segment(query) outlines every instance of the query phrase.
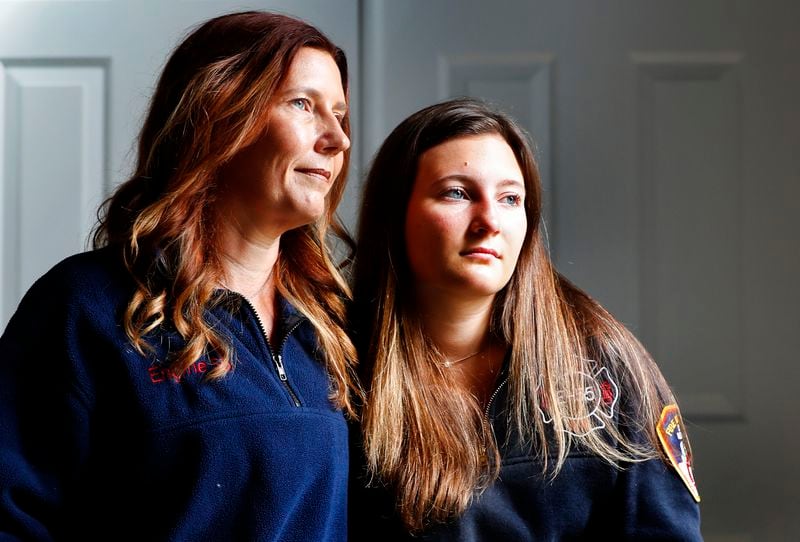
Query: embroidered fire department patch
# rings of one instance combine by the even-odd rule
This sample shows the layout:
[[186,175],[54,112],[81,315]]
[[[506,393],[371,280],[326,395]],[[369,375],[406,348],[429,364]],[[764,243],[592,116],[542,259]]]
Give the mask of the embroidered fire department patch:
[[[591,374],[581,371],[575,373],[576,379],[582,385],[571,391],[561,387],[556,391],[556,399],[563,403],[575,396],[582,398],[586,404],[587,415],[580,418],[576,417],[564,416],[565,424],[564,431],[574,436],[581,437],[598,430],[604,429],[607,422],[613,419],[619,396],[619,389],[616,383],[611,377],[609,371],[604,367],[597,369],[597,363],[590,359],[589,366],[595,371]],[[553,419],[547,411],[546,400],[543,405],[538,408],[544,422],[549,424]],[[538,390],[543,385],[539,383]]]
[[696,501],[700,503],[700,498],[695,481],[692,468],[692,454],[688,441],[685,437],[686,433],[677,405],[672,404],[664,407],[656,428],[659,439],[672,465],[676,470]]

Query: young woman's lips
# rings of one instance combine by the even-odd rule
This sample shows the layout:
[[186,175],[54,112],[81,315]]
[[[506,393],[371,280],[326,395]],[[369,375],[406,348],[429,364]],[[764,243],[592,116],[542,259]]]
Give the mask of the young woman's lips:
[[475,255],[479,255],[483,254],[495,257],[495,258],[500,259],[500,255],[494,250],[489,248],[481,247],[477,247],[460,252],[462,256]]
[[323,169],[311,168],[298,168],[297,171],[304,174],[324,178],[325,181],[329,181],[331,176],[331,172],[327,170]]

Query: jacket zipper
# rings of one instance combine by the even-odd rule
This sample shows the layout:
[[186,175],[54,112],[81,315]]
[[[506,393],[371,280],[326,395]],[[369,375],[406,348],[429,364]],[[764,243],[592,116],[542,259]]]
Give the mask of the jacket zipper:
[[289,337],[299,326],[301,322],[296,322],[284,335],[276,354],[270,343],[266,330],[260,317],[251,302],[246,297],[239,295],[250,308],[255,316],[256,320],[266,344],[268,352],[277,371],[279,379],[282,383],[290,396],[294,406],[301,407],[302,405],[298,397],[292,388],[284,367],[281,354],[282,349]]
[[[265,337],[273,359],[273,361],[278,372],[279,378],[282,381],[290,395],[296,407],[302,406],[301,402],[293,390],[288,380],[282,360],[282,350],[289,336],[300,326],[301,322],[298,321],[285,333],[277,350],[277,354],[273,353],[274,352],[269,344],[269,340],[264,332]],[[263,325],[261,330],[264,331]]]
[[490,398],[485,408],[484,414],[487,421],[490,421],[489,415],[491,406],[493,402],[503,386],[505,385],[508,380],[508,376],[499,383]]

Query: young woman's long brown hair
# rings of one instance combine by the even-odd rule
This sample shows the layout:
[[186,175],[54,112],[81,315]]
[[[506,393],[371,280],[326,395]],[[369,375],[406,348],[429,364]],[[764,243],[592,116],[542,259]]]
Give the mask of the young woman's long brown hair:
[[[580,446],[615,464],[655,457],[657,447],[654,426],[664,404],[671,401],[671,393],[657,367],[639,342],[595,301],[556,272],[550,260],[541,231],[541,189],[537,165],[526,135],[511,119],[478,101],[462,98],[431,106],[407,118],[391,133],[378,152],[367,177],[361,211],[355,267],[353,320],[367,398],[362,415],[364,450],[370,474],[395,490],[398,511],[409,530],[419,530],[430,522],[444,521],[463,512],[475,494],[494,480],[499,468],[498,446],[481,406],[467,390],[461,389],[442,370],[444,359],[427,336],[414,305],[414,285],[406,256],[404,233],[405,216],[420,156],[431,147],[463,135],[498,134],[511,146],[524,176],[526,188],[525,205],[528,229],[513,277],[494,301],[490,333],[509,347],[509,424],[541,459],[545,473],[555,477],[572,447]],[[584,376],[597,373],[598,365],[606,368],[626,394],[628,417],[602,431],[593,431],[584,393]],[[643,442],[628,435],[647,434]],[[539,411],[545,411],[551,419],[546,422]]]
[[[297,51],[306,46],[330,53],[337,65],[349,100],[347,62],[343,52],[312,26],[291,17],[261,12],[245,12],[217,17],[197,28],[173,53],[163,70],[140,135],[135,173],[105,202],[94,236],[94,248],[107,245],[118,246],[137,287],[124,316],[126,334],[141,353],[148,349],[146,335],[159,326],[169,322],[187,342],[170,363],[170,370],[179,376],[204,353],[212,351],[219,360],[210,375],[219,378],[230,370],[234,361],[228,343],[203,318],[204,309],[216,300],[215,291],[222,282],[222,267],[218,257],[214,203],[219,188],[216,175],[222,165],[259,136],[270,99],[286,74]],[[343,330],[345,303],[350,291],[331,256],[328,236],[350,241],[334,214],[344,191],[350,151],[345,151],[343,168],[327,196],[327,211],[316,223],[288,232],[281,237],[280,255],[273,274],[278,291],[310,319],[316,330],[333,384],[333,398],[337,404],[352,413],[349,391],[358,390],[352,368],[356,351]],[[349,114],[343,120],[343,132],[350,134]]]

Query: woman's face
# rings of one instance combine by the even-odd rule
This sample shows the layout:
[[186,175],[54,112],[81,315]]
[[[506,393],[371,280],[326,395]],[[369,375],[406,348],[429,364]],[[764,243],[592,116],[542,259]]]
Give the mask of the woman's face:
[[406,215],[405,234],[407,255],[418,295],[447,293],[465,298],[493,296],[507,284],[513,273],[527,231],[527,219],[524,206],[525,190],[524,178],[513,151],[503,138],[496,134],[453,138],[430,149],[421,155]]
[[220,172],[222,188],[220,197],[225,208],[224,212],[246,228],[253,227],[265,233],[278,235],[285,231],[313,222],[326,211],[325,198],[342,168],[345,151],[351,143],[340,125],[346,113],[347,105],[339,69],[329,53],[306,46],[297,52],[283,81],[277,89],[268,109],[264,128],[256,140],[233,157]]

